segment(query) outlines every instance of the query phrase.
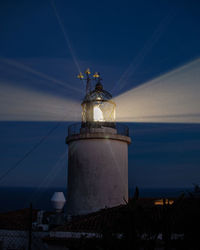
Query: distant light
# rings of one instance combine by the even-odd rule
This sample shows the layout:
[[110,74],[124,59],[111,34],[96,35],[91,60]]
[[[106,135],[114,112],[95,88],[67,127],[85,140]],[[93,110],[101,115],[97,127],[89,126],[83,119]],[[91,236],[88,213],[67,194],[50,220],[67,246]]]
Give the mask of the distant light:
[[162,205],[160,206],[167,205],[172,205],[174,202],[174,200],[164,199],[159,199],[161,200],[156,200],[154,203],[154,205]]

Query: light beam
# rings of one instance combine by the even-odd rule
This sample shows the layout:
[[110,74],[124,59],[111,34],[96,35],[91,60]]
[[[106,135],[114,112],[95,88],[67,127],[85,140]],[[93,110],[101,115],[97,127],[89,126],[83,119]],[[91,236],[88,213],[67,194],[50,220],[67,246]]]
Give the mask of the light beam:
[[34,90],[14,86],[10,84],[0,82],[0,121],[79,121],[81,118],[81,111],[80,102],[72,100],[68,98],[66,99],[62,97],[41,92],[38,92]]
[[80,89],[73,86],[67,83],[56,79],[50,76],[38,71],[34,69],[29,66],[25,65],[22,63],[20,63],[17,61],[5,58],[0,58],[0,62],[2,62],[14,67],[18,69],[32,74],[42,78],[48,81],[53,82],[53,83],[66,89],[68,89],[77,92],[82,93],[84,92]]
[[63,24],[61,20],[60,16],[58,12],[54,1],[52,0],[51,3],[55,13],[57,19],[59,24],[64,36],[66,42],[68,47],[73,60],[77,68],[78,72],[81,72],[80,66],[77,60],[74,52],[72,48],[71,43],[69,39],[69,37]]
[[130,122],[140,122],[173,123],[200,123],[200,59],[198,59],[164,75],[132,89],[114,98],[117,105],[116,116],[117,121]]

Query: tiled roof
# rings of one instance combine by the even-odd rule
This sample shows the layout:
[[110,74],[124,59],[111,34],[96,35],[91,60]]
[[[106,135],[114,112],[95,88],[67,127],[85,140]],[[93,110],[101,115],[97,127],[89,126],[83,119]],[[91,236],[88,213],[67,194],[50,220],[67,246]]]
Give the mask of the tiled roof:
[[[74,217],[71,221],[62,226],[57,227],[53,230],[55,231],[72,232],[82,232],[80,231],[89,232],[103,232],[106,228],[106,230],[113,229],[117,232],[120,232],[120,224],[123,216],[127,214],[129,210],[127,209],[129,209],[127,205],[120,205],[120,206],[104,209],[101,210],[90,214],[79,216]],[[147,198],[142,198],[137,201],[137,206],[148,207],[153,207],[155,199]]]
[[119,219],[120,211],[124,209],[125,206],[119,206],[117,207],[116,207],[105,209],[100,210],[100,211],[85,215],[73,217],[71,221],[62,226],[57,227],[53,230],[56,231],[66,231],[81,232],[82,230],[85,232],[98,232],[103,231],[104,227],[108,228],[111,226]]

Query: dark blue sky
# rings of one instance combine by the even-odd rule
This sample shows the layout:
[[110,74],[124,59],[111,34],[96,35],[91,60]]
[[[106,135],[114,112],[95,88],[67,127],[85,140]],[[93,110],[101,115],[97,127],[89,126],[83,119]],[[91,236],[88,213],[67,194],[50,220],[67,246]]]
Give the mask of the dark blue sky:
[[[71,1],[57,0],[55,3],[72,48],[73,53],[81,68],[89,67],[102,73],[105,88],[110,91],[116,86],[114,94],[119,94],[140,84],[200,57],[200,2],[195,0],[181,1],[90,1]],[[9,59],[31,67],[47,75],[71,84],[83,90],[83,87],[75,77],[77,72],[70,50],[55,14],[51,1],[14,1],[6,0],[0,2],[0,76],[1,80],[12,82],[18,85],[32,87],[39,91],[44,91],[72,97],[80,101],[83,96],[72,91],[64,92],[60,86],[50,86],[39,77],[5,63],[4,58]],[[200,158],[200,125],[184,124],[129,124],[133,144],[129,148],[129,184],[131,188],[137,185],[141,187],[175,187],[190,186],[194,183],[200,183]],[[4,179],[0,185],[33,186],[64,186],[66,181],[66,172],[67,160],[65,140],[68,123],[62,123],[46,141],[41,145],[15,170]],[[0,174],[13,165],[54,126],[54,123],[24,122],[0,122]],[[130,68],[128,76],[123,79],[124,83],[122,89],[117,83],[130,64],[133,64],[133,72]]]

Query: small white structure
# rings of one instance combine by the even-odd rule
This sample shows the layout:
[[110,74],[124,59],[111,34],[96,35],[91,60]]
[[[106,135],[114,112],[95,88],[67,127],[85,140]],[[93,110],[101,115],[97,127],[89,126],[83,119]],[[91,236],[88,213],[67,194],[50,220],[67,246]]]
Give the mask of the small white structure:
[[64,192],[55,192],[52,197],[51,200],[53,208],[57,211],[55,212],[60,212],[62,211],[66,201],[65,197],[63,193]]
[[89,74],[87,74],[87,90],[86,95],[82,103],[82,123],[71,125],[68,130],[68,136],[65,141],[68,145],[68,181],[66,210],[68,215],[77,215],[90,213],[106,207],[111,207],[123,204],[128,200],[128,144],[132,143],[128,133],[128,128],[121,125],[118,127],[115,122],[115,104],[112,100],[111,94],[104,90],[100,80],[98,81],[94,90],[89,92],[88,82],[90,81]]

